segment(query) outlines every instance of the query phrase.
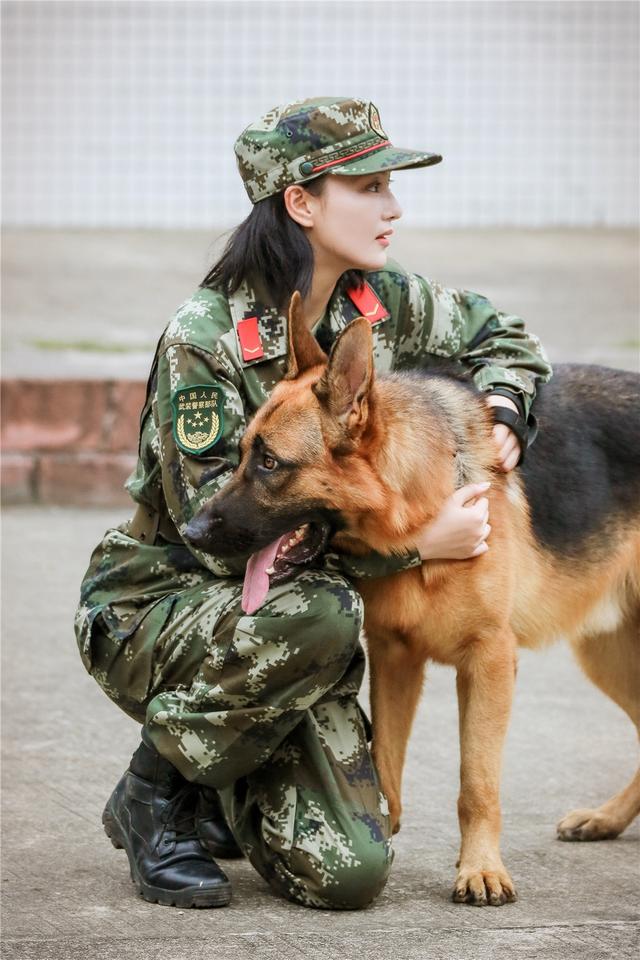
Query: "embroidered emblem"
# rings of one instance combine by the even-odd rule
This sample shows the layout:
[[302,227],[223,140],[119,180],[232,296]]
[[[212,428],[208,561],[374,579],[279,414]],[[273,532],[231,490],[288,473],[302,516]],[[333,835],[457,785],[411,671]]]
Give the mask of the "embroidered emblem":
[[173,413],[173,431],[175,442],[180,449],[188,454],[199,455],[211,448],[221,438],[223,427],[224,394],[220,386],[210,385],[195,385],[175,391],[171,401]]
[[390,316],[388,312],[369,284],[365,283],[363,287],[359,288],[355,287],[347,290],[347,294],[362,316],[366,317],[373,326]]
[[370,109],[369,120],[372,130],[381,137],[387,141],[388,137],[382,126],[377,108],[372,104],[370,104]]
[[259,359],[264,356],[264,350],[258,326],[258,317],[249,317],[237,322],[237,332],[243,359],[245,363]]

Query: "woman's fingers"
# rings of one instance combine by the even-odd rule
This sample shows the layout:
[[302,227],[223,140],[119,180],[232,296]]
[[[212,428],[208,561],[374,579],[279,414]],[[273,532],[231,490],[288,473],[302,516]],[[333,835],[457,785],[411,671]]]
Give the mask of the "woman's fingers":
[[453,493],[452,498],[458,505],[463,505],[476,498],[487,491],[491,485],[490,481],[481,483],[465,485]]
[[482,541],[479,545],[477,545],[473,552],[470,554],[470,558],[476,557],[481,555],[487,552],[489,548],[486,542]]
[[520,446],[516,435],[505,424],[499,424],[493,427],[493,437],[495,442],[499,449],[498,457],[503,471],[508,472],[516,466],[520,456]]
[[474,546],[474,552],[478,550],[478,548],[485,544],[489,535],[491,531],[491,527],[489,523],[485,523],[483,527],[482,532],[480,536]]
[[486,494],[491,484],[487,481],[480,484],[470,484],[459,490],[449,497],[436,517],[424,529],[416,545],[423,560],[436,559],[465,559],[478,556],[487,551],[488,547],[486,540],[492,530],[489,521],[489,500]]
[[516,443],[516,447],[502,462],[502,468],[504,472],[508,472],[516,467],[520,459],[521,452],[519,444]]
[[515,436],[509,427],[505,424],[497,424],[493,426],[492,434],[495,444],[500,450],[510,436]]
[[511,451],[519,446],[517,438],[514,434],[510,432],[504,443],[502,444],[500,452],[501,457],[508,455]]
[[489,512],[489,502],[486,496],[478,499],[472,507],[466,508],[473,517],[473,518],[483,525],[488,522]]

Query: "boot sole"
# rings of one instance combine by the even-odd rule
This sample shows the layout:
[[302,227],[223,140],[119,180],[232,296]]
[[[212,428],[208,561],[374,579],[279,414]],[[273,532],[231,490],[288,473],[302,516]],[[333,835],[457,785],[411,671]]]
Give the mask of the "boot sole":
[[127,843],[126,834],[117,819],[109,809],[105,808],[102,817],[102,821],[105,832],[115,849],[125,849],[129,862],[131,878],[139,893],[147,902],[183,908],[206,908],[227,906],[230,902],[232,897],[231,883],[227,883],[214,890],[203,890],[199,888],[187,888],[177,891],[156,887],[146,883],[140,876]]

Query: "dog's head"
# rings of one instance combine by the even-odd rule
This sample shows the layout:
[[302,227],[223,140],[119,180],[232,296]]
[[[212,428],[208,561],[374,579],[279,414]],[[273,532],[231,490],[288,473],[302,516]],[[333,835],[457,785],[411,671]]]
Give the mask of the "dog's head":
[[361,449],[371,438],[375,420],[372,415],[373,356],[370,324],[363,318],[355,319],[338,337],[328,359],[304,322],[300,295],[293,294],[289,311],[289,344],[287,373],[247,428],[240,445],[241,459],[237,470],[222,490],[198,512],[186,529],[186,538],[195,546],[222,556],[243,553],[252,554],[277,543],[291,563],[304,563],[324,546],[329,532],[349,526],[349,516],[371,507],[377,491]]

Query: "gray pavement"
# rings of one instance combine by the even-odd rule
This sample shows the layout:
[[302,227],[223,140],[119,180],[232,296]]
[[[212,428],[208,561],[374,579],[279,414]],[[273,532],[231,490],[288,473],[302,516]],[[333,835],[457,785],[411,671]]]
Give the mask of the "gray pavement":
[[[3,230],[3,376],[128,377],[146,379],[151,354],[162,329],[178,305],[189,296],[206,273],[220,246],[221,230],[208,231],[63,230],[11,229]],[[544,342],[552,361],[567,360],[599,363],[640,370],[640,262],[636,229],[455,229],[411,230],[400,223],[389,253],[407,267],[450,286],[469,289],[487,295],[499,309],[520,315]]]
[[518,960],[526,958],[598,960],[637,957],[640,831],[637,822],[617,841],[591,844],[563,844],[554,839],[554,822],[570,808],[598,803],[630,778],[636,762],[636,740],[629,720],[585,680],[562,645],[539,654],[522,653],[503,779],[504,855],[519,888],[520,902],[497,909],[456,906],[448,900],[456,856],[457,726],[453,672],[439,667],[430,672],[412,740],[408,761],[404,825],[395,842],[396,858],[390,882],[375,906],[360,913],[313,912],[277,899],[245,862],[229,864],[235,898],[228,909],[187,912],[145,903],[134,893],[123,852],[114,850],[101,831],[101,807],[137,744],[137,725],[111,704],[83,670],[73,641],[72,620],[79,583],[91,550],[108,525],[125,517],[121,511],[18,508],[5,510],[3,537],[4,737],[3,786],[3,958],[37,960],[268,960]]

